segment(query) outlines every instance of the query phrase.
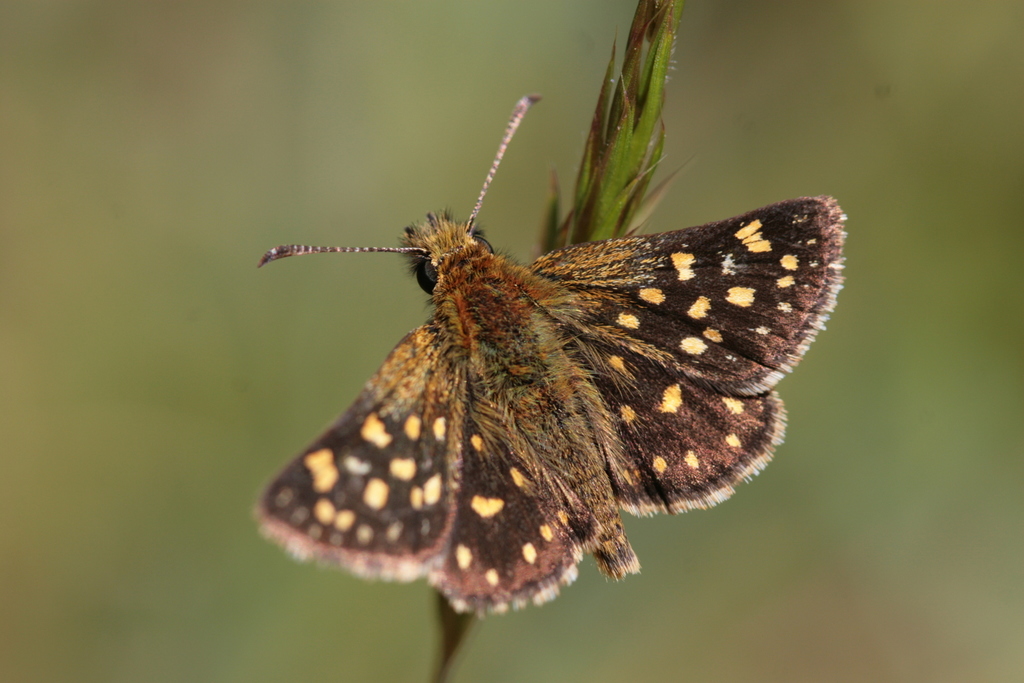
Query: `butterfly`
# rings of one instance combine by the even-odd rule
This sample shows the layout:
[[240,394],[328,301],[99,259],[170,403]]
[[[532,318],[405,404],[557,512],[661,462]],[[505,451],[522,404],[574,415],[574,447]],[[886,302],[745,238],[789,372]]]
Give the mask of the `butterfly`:
[[[475,216],[464,222],[435,213],[405,229],[402,248],[369,250],[403,252],[434,307],[429,320],[401,340],[349,409],[274,478],[258,503],[257,514],[264,533],[297,557],[344,567],[359,576],[404,581],[425,577],[458,611],[484,613],[548,601],[576,577],[581,556],[592,553],[601,572],[614,579],[638,572],[640,565],[624,531],[619,509],[638,515],[706,508],[729,498],[736,484],[761,471],[784,436],[785,411],[773,387],[800,359],[833,308],[841,282],[844,213],[831,197],[806,197],[773,204],[727,220],[675,231],[575,244],[547,253],[528,266],[493,250],[476,227]],[[311,251],[364,251],[355,249],[284,246],[268,252],[263,261]]]

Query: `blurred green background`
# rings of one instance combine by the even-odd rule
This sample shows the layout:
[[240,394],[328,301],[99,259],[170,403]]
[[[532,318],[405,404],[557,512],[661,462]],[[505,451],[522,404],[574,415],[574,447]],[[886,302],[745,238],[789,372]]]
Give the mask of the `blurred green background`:
[[[0,657],[3,681],[423,681],[435,643],[432,596],[425,584],[366,583],[341,572],[297,564],[259,536],[249,511],[266,479],[345,408],[397,339],[426,317],[425,299],[399,258],[384,254],[312,257],[255,269],[262,251],[281,242],[392,246],[403,226],[445,206],[467,217],[514,101],[529,91],[546,96],[525,120],[481,214],[491,241],[529,259],[552,165],[570,186],[612,40],[626,33],[632,0],[444,2],[4,2],[0,8]],[[781,389],[790,413],[789,437],[766,472],[719,509],[627,522],[645,572],[620,583],[607,583],[586,559],[579,580],[551,604],[489,619],[475,632],[458,670],[458,681],[1024,681],[1024,229],[1024,4],[1016,0],[967,3],[690,0],[684,13],[667,107],[667,170],[683,169],[649,229],[677,230],[799,195],[833,194],[849,215],[848,280],[828,330]]]

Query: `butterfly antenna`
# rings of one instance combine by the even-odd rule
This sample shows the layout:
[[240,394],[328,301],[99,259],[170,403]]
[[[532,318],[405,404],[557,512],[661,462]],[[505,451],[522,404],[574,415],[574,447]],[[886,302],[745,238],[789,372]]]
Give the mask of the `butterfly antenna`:
[[505,131],[503,138],[491,167],[488,173],[474,208],[468,222],[468,230],[471,235],[476,231],[476,219],[486,194],[509,143],[526,113],[532,105],[541,99],[538,94],[523,96],[517,103],[513,111]]
[[258,263],[258,268],[272,261],[291,256],[320,253],[335,252],[383,252],[406,253],[426,253],[424,249],[413,247],[333,247],[298,245],[281,245],[266,252]]

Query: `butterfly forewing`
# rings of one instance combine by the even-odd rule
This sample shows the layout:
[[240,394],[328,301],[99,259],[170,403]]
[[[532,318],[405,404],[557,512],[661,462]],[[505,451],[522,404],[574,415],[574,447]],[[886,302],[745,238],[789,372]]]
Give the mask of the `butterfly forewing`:
[[541,257],[534,265],[535,272],[558,280],[579,296],[578,304],[585,313],[582,325],[605,341],[627,347],[667,367],[677,367],[691,377],[733,392],[757,394],[772,387],[798,360],[831,309],[841,282],[842,213],[833,199],[824,197],[798,199],[774,204],[728,220],[679,231],[572,246]]
[[451,491],[454,476],[452,455],[453,423],[459,420],[460,397],[452,391],[460,385],[452,380],[457,374],[444,359],[436,330],[426,325],[412,332],[397,346],[351,408],[339,420],[282,471],[266,490],[257,510],[265,532],[297,556],[341,564],[362,575],[407,580],[424,575],[441,552],[450,525]]

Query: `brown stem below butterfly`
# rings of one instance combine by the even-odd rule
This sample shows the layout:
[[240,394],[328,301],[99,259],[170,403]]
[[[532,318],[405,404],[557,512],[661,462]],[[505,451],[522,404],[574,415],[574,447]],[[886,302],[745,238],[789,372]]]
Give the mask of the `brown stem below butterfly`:
[[459,613],[454,610],[446,598],[440,592],[436,592],[437,617],[441,632],[441,639],[439,645],[438,656],[434,670],[433,683],[445,683],[452,671],[456,656],[460,648],[471,628],[478,620],[474,613]]

